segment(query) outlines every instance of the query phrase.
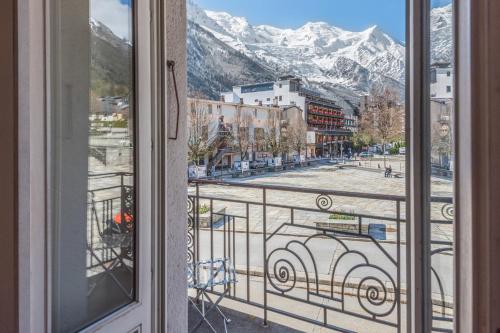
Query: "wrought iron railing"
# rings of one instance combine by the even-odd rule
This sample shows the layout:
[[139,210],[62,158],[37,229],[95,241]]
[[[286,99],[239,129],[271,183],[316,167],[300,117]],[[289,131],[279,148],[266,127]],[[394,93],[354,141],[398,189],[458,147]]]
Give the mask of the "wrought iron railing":
[[[359,321],[372,325],[379,331],[401,331],[405,325],[406,287],[406,229],[404,196],[307,189],[295,187],[199,180],[190,182],[188,201],[188,257],[190,261],[229,257],[237,271],[239,282],[232,287],[229,298],[263,309],[262,316],[266,325],[269,311],[343,332],[355,331]],[[433,269],[433,273],[438,282],[435,310],[435,321],[450,321],[449,308],[438,272]],[[433,198],[433,204],[442,207],[440,213],[450,213],[451,198]],[[431,254],[438,255],[448,251],[448,242],[436,239],[432,244],[441,248]],[[434,224],[450,224],[449,216],[439,218],[435,213],[430,221]],[[355,200],[357,207],[351,206]]]
[[[127,256],[123,253],[126,248],[131,248],[133,240],[133,229],[125,227],[127,224],[133,227],[134,223],[133,219],[134,215],[133,174],[125,172],[90,174],[89,179],[87,223],[87,244],[88,250],[87,269],[90,270],[102,271],[103,266],[120,259],[127,258],[127,261],[132,261],[131,256]],[[124,222],[120,230],[120,223],[116,221]]]

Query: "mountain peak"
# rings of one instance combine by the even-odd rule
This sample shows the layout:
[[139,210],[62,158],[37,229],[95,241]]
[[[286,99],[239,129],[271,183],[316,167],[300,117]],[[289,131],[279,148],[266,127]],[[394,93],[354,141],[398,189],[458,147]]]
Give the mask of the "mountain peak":
[[[321,86],[323,90],[351,96],[368,92],[373,84],[385,84],[401,90],[405,80],[405,46],[385,32],[375,24],[362,31],[355,32],[342,29],[323,21],[314,21],[308,22],[297,28],[284,28],[273,26],[271,21],[265,25],[253,26],[245,17],[235,17],[228,13],[200,10],[196,15],[190,14],[189,18],[202,28],[213,34],[213,38],[221,42],[218,47],[210,50],[215,55],[209,59],[216,64],[221,54],[230,54],[222,45],[237,51],[240,57],[246,57],[277,74],[284,73],[292,73],[302,77],[313,85]],[[230,83],[235,85],[248,81],[243,78],[253,73],[253,69],[241,68],[240,73],[246,73],[241,79]],[[241,62],[241,59],[230,61],[230,68]],[[449,26],[447,19],[441,19],[443,27]],[[200,56],[208,53],[199,51]]]
[[326,22],[322,21],[319,21],[315,22],[308,22],[303,25],[302,28],[327,28],[332,27]]
[[373,25],[361,32],[364,35],[369,36],[384,37],[388,35],[383,31],[383,29],[382,31],[378,25]]

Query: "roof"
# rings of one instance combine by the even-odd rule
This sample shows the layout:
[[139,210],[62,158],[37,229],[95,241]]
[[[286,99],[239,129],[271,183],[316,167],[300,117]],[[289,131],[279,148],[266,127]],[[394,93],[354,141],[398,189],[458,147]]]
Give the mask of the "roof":
[[447,62],[434,62],[436,63],[432,63],[430,67],[433,68],[450,68],[452,67],[451,63]]

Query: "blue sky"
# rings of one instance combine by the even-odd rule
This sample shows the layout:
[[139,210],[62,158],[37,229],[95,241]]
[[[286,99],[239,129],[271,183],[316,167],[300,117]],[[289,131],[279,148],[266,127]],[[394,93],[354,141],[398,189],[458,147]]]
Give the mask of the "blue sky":
[[[253,25],[267,24],[283,28],[297,28],[310,21],[324,21],[347,30],[361,31],[376,24],[384,31],[400,41],[405,41],[405,6],[406,0],[193,0],[203,8],[218,11],[225,11],[236,16],[245,16]],[[432,0],[434,6],[443,6],[452,0]]]

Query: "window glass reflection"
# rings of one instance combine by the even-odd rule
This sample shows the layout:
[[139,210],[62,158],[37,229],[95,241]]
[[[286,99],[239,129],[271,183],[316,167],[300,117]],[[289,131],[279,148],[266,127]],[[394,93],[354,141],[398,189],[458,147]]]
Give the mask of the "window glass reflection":
[[454,165],[453,142],[454,97],[453,84],[454,75],[453,60],[453,42],[452,27],[453,7],[451,1],[435,0],[431,2],[430,25],[430,44],[431,48],[430,79],[430,158],[432,174],[430,179],[431,187],[430,220],[431,226],[430,230],[431,280],[431,291],[433,326],[433,331],[453,331],[453,305],[454,301],[453,288],[453,222],[454,218],[453,195],[453,179]]
[[133,21],[132,0],[52,0],[57,13],[52,29],[54,38],[53,58],[53,105],[50,136],[51,146],[50,166],[51,170],[51,194],[53,229],[53,327],[55,332],[73,332],[94,322],[131,302],[135,299],[135,233],[137,221],[135,211],[134,83],[133,58]]

